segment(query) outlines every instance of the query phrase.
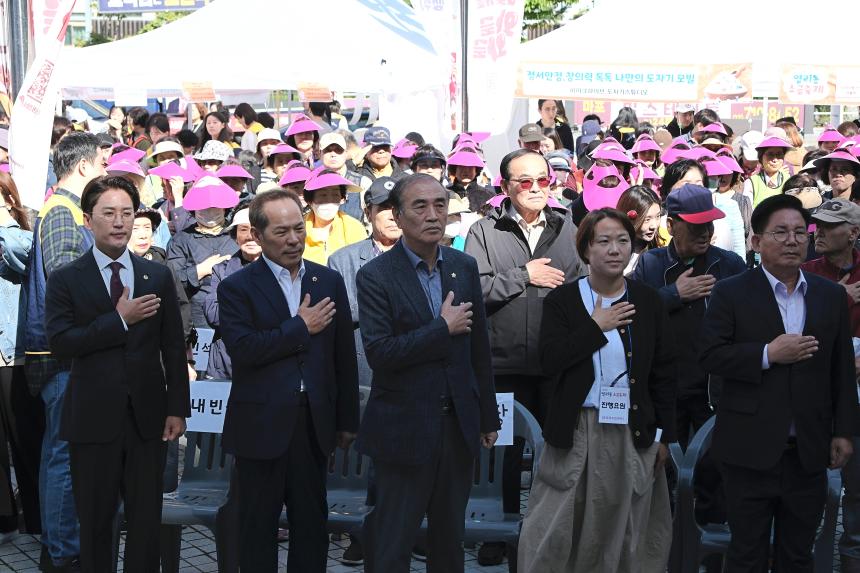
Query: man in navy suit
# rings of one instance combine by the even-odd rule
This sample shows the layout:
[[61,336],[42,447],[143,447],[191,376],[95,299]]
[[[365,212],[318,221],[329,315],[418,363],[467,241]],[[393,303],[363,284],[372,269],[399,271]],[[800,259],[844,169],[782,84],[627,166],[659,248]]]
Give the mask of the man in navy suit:
[[223,430],[224,449],[236,456],[240,521],[240,570],[257,573],[277,572],[277,531],[281,509],[286,503],[291,535],[287,570],[304,573],[325,573],[328,543],[327,531],[326,462],[335,445],[348,449],[359,426],[359,405],[355,346],[346,288],[340,275],[328,268],[302,259],[306,234],[300,200],[294,192],[274,191],[257,196],[251,203],[249,216],[254,237],[262,249],[262,257],[224,280],[218,289],[222,337],[233,364],[233,383]]
[[356,447],[372,459],[376,470],[377,502],[364,524],[367,573],[405,573],[409,571],[410,549],[426,512],[429,521],[427,545],[428,571],[463,572],[464,566],[462,543],[465,509],[471,487],[473,463],[481,445],[488,448],[494,445],[499,427],[482,290],[475,258],[440,245],[447,219],[448,194],[436,179],[425,174],[413,174],[398,181],[388,196],[403,237],[392,249],[364,265],[356,275],[360,328],[368,362],[373,372],[372,388]]
[[705,372],[724,378],[712,443],[712,457],[721,462],[726,494],[728,520],[732,534],[726,561],[726,572],[755,572],[767,570],[771,532],[774,528],[775,571],[813,572],[812,548],[825,503],[827,468],[841,468],[852,454],[851,438],[857,435],[858,410],[853,351],[845,291],[841,285],[800,270],[807,247],[809,215],[795,196],[779,195],[763,200],[752,213],[753,248],[761,254],[762,266],[716,283],[703,321],[701,364]]

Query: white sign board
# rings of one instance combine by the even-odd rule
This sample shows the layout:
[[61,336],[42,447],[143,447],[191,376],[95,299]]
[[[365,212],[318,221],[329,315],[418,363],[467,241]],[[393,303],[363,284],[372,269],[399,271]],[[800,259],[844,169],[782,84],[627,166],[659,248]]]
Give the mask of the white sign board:
[[197,342],[193,349],[193,356],[195,363],[195,369],[199,371],[205,371],[207,368],[210,350],[214,335],[214,330],[205,328],[197,328],[198,337]]
[[514,393],[496,393],[496,399],[498,410],[499,418],[501,422],[501,427],[498,433],[498,438],[495,445],[500,446],[506,446],[513,445],[514,427]]
[[222,381],[196,381],[190,383],[191,416],[187,421],[187,431],[222,433],[227,404],[232,383]]

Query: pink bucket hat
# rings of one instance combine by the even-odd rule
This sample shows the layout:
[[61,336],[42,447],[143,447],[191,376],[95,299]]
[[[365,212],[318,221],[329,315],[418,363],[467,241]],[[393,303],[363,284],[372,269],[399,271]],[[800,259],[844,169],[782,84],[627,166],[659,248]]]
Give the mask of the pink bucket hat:
[[598,146],[591,154],[592,159],[601,159],[630,164],[632,165],[635,162],[627,156],[620,144],[606,146],[606,145]]
[[294,154],[301,155],[301,153],[295,148],[285,143],[282,143],[277,145],[270,151],[269,156],[280,154]]
[[836,129],[831,128],[825,129],[819,137],[817,141],[819,144],[825,142],[834,142],[842,143],[845,139]]
[[635,154],[640,152],[652,150],[657,152],[658,154],[662,151],[660,147],[649,134],[641,134],[632,147],[631,152]]
[[467,151],[459,151],[451,155],[447,160],[447,164],[454,166],[475,167],[481,169],[486,165],[478,154]]
[[727,137],[728,134],[722,123],[716,122],[708,125],[697,131],[696,134],[701,133],[717,133]]
[[197,178],[188,170],[183,168],[175,162],[171,161],[162,165],[149,169],[148,173],[152,175],[156,175],[164,179],[169,179],[175,177],[181,177],[186,182],[194,181]]
[[354,184],[337,173],[327,172],[322,170],[313,172],[307,181],[304,189],[308,191],[313,191],[328,187],[343,185],[349,187],[355,187]]
[[302,165],[297,165],[292,167],[288,167],[279,181],[279,185],[283,187],[284,186],[300,182],[305,182],[313,175],[310,169]]
[[406,139],[401,139],[392,149],[392,155],[397,158],[404,159],[410,159],[419,146]]
[[147,154],[143,151],[130,147],[122,151],[112,154],[108,162],[111,163],[118,161],[124,161],[138,162]]
[[210,175],[205,175],[198,179],[191,188],[186,195],[183,202],[183,207],[189,211],[195,211],[210,208],[220,208],[227,209],[235,206],[239,203],[239,198],[236,192],[218,178]]
[[286,137],[294,135],[298,133],[303,133],[313,131],[318,132],[322,130],[318,124],[303,114],[300,114],[291,124],[286,133]]
[[727,153],[717,153],[717,160],[719,161],[727,168],[732,172],[742,174],[743,170],[737,161],[730,153],[726,152]]
[[762,140],[756,147],[757,150],[768,148],[783,148],[787,149],[793,147],[788,142],[783,139],[774,136],[770,136]]
[[661,155],[661,161],[665,164],[671,164],[679,159],[682,152],[689,151],[690,147],[685,143],[672,143],[670,147],[666,148]]
[[241,165],[233,164],[225,165],[221,167],[216,171],[215,176],[219,178],[230,177],[248,179],[253,179],[253,176],[246,171]]
[[119,160],[121,161],[110,162],[106,170],[109,173],[113,174],[130,173],[142,177],[146,177],[138,163],[125,160]]
[[641,161],[637,161],[630,171],[630,177],[631,181],[639,181],[640,172],[642,175],[642,180],[651,180],[653,181],[660,180],[660,176],[643,162]]
[[717,158],[703,158],[701,163],[705,166],[706,174],[709,177],[728,175],[732,173],[732,169],[726,165]]
[[[615,166],[605,166],[593,165],[585,175],[583,179],[583,201],[585,206],[588,211],[592,211],[605,207],[615,208],[621,195],[630,187],[620,174]],[[617,186],[612,188],[599,186],[599,182],[610,176],[614,176],[618,178],[619,182]]]

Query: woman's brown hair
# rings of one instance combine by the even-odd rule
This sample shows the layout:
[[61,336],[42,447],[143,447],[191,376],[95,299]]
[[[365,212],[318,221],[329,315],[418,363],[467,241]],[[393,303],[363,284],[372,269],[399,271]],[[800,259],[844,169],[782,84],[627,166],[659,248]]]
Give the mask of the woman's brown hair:
[[22,205],[16,184],[12,178],[8,173],[0,171],[0,192],[4,202],[10,204],[10,214],[16,221],[22,230],[30,230],[31,228],[27,214]]
[[576,239],[576,248],[581,260],[587,264],[589,263],[586,255],[587,249],[593,240],[596,226],[601,220],[609,218],[618,221],[628,233],[632,244],[635,239],[636,232],[633,225],[628,216],[617,209],[606,207],[589,212],[583,219],[578,227]]

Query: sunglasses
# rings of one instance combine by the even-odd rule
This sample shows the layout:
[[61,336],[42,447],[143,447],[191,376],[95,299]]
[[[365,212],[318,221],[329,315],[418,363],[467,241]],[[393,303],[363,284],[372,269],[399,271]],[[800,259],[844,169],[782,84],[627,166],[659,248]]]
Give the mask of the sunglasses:
[[507,180],[513,182],[518,182],[520,190],[526,191],[531,190],[534,184],[537,183],[538,187],[542,189],[548,188],[550,184],[550,177],[545,176],[534,179],[530,178],[512,179]]

